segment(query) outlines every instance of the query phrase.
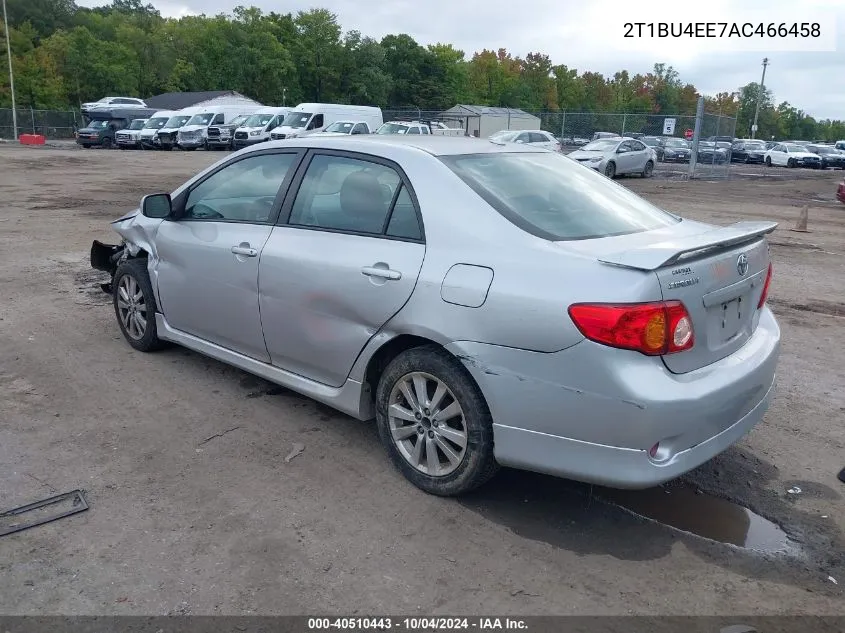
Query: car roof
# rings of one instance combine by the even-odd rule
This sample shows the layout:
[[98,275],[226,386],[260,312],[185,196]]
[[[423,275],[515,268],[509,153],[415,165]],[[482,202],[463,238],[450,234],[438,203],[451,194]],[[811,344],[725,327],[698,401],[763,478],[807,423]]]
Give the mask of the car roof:
[[365,153],[403,153],[409,150],[426,153],[435,156],[489,153],[535,153],[549,151],[526,145],[503,145],[489,140],[463,136],[411,135],[360,135],[352,137],[324,137],[315,135],[290,139],[266,142],[250,147],[247,151],[257,151],[263,149],[293,147],[341,150]]

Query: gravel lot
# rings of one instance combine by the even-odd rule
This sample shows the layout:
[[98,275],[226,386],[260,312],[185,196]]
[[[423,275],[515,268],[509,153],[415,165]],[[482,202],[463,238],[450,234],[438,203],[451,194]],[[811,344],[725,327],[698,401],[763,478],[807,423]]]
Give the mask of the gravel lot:
[[[121,339],[111,306],[87,260],[91,240],[116,241],[107,224],[134,206],[143,193],[171,189],[223,154],[84,151],[0,146],[0,454],[0,508],[7,509],[78,487],[86,489],[90,511],[0,539],[0,614],[291,614],[295,613],[548,614],[845,614],[845,508],[836,474],[845,464],[845,207],[832,198],[841,173],[788,170],[799,177],[740,178],[716,182],[629,178],[621,181],[667,209],[691,218],[725,224],[741,219],[773,219],[782,223],[771,239],[775,270],[771,301],[785,334],[778,395],[764,422],[739,444],[686,479],[706,493],[734,500],[781,526],[795,542],[795,553],[765,555],[701,539],[643,519],[598,499],[587,486],[524,473],[504,471],[480,492],[461,500],[444,500],[419,493],[388,464],[373,428],[232,368],[179,348],[152,355],[136,353]],[[790,231],[803,204],[810,204],[810,234]],[[296,443],[306,446],[296,459],[284,460]]]

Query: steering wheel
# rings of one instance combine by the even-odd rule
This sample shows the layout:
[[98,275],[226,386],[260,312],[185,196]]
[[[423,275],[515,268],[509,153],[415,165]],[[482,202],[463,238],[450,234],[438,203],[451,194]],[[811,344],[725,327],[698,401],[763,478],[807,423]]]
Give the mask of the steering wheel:
[[190,217],[198,219],[225,219],[225,216],[221,214],[207,205],[201,202],[199,202],[193,206],[190,211]]

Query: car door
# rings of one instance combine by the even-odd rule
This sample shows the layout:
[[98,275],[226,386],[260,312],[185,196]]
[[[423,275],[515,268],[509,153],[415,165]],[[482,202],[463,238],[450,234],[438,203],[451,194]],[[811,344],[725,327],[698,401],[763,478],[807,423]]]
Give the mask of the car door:
[[263,252],[259,266],[261,315],[266,343],[273,365],[335,388],[343,385],[358,355],[373,335],[406,303],[414,289],[425,252],[423,231],[416,199],[408,179],[395,164],[370,156],[327,150],[311,150],[304,161],[286,199],[278,225],[273,230]]
[[232,160],[194,184],[174,201],[178,219],[162,221],[156,236],[157,263],[155,269],[157,281],[159,307],[171,327],[264,362],[270,361],[262,333],[258,296],[258,277],[260,253],[276,221],[284,192],[292,177],[301,152],[273,150],[248,154]]
[[786,164],[787,157],[786,155],[785,146],[781,144],[777,144],[770,152],[771,162],[775,165],[782,166]]
[[634,150],[633,141],[625,141],[619,145],[617,152],[617,174],[630,173],[633,169],[636,162],[636,153]]
[[655,151],[650,147],[644,143],[638,140],[630,141],[632,148],[632,155],[631,153],[632,162],[631,171],[636,172],[640,172],[644,170],[646,163],[650,160],[654,161],[655,155]]

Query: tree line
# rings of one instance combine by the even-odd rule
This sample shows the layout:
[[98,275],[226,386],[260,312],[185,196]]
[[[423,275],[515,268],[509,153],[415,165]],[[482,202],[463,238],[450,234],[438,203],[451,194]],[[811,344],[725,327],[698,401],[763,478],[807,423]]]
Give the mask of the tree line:
[[[111,5],[94,8],[78,7],[73,0],[7,0],[17,104],[37,109],[69,109],[110,94],[145,97],[171,91],[235,90],[268,105],[294,104],[307,101],[359,104],[439,110],[461,103],[519,108],[534,112],[601,112],[694,115],[699,92],[670,66],[658,62],[649,73],[632,75],[624,69],[610,76],[556,64],[545,54],[536,51],[519,58],[503,48],[468,54],[445,42],[423,47],[407,34],[386,35],[379,41],[353,30],[344,32],[335,14],[322,8],[290,14],[266,13],[255,7],[238,7],[229,15],[165,18],[151,5],[135,0],[113,0]],[[765,88],[761,101],[757,138],[845,139],[845,121],[817,120],[786,102],[775,105],[772,93]],[[741,88],[706,98],[706,112],[737,118],[736,136],[748,135],[758,98],[758,84],[752,82]],[[0,72],[0,107],[10,107],[11,99],[8,76]],[[0,53],[0,69],[7,67],[5,45]]]

